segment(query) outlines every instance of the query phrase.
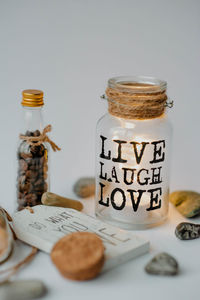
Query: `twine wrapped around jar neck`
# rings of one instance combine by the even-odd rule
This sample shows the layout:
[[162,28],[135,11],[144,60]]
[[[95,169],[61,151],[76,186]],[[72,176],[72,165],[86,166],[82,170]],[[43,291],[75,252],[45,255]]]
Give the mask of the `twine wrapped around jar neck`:
[[[125,83],[122,82],[119,86],[109,86],[106,90],[106,94],[108,102],[108,110],[110,114],[121,118],[130,119],[148,119],[157,118],[163,115],[168,105],[167,100],[168,98],[166,93],[166,89],[161,89],[159,85],[155,85],[146,83],[131,82]],[[172,106],[172,103],[169,104]]]

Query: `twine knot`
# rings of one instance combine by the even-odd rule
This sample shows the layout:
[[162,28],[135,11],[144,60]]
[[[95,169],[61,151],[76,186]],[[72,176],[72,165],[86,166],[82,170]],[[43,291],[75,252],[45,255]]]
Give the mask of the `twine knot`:
[[28,144],[36,146],[38,146],[45,142],[50,144],[53,150],[54,151],[58,151],[62,150],[47,136],[47,133],[51,131],[52,130],[52,126],[51,125],[48,125],[43,129],[42,133],[38,136],[28,136],[20,134],[19,138],[25,140]]

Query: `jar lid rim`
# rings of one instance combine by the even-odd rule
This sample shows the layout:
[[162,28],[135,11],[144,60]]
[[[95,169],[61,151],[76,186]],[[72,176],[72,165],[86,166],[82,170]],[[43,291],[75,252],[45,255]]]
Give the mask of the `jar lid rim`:
[[117,77],[109,78],[108,82],[108,86],[109,88],[123,90],[124,92],[135,93],[153,93],[160,92],[166,90],[167,86],[167,82],[154,77],[144,76],[121,76]]

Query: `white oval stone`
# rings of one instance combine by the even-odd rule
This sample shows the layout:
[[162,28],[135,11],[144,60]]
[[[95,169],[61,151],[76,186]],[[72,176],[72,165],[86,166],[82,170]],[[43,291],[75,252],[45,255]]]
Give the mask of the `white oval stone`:
[[45,286],[43,282],[39,280],[14,280],[16,281],[11,281],[2,285],[1,284],[0,293],[0,299],[3,300],[23,300],[34,299],[42,296],[46,294],[47,291]]

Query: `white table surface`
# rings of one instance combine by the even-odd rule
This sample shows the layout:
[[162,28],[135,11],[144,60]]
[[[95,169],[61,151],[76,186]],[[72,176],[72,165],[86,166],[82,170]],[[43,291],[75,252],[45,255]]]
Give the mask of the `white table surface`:
[[[167,80],[169,96],[175,100],[175,105],[169,114],[174,130],[174,140],[171,170],[171,191],[179,189],[188,189],[200,191],[199,175],[200,163],[199,113],[200,109],[199,93],[200,47],[200,20],[199,16],[200,2],[195,0],[190,1],[184,0],[158,0],[146,1],[126,0],[122,1],[110,0],[52,0],[16,1],[0,1],[0,121],[1,136],[0,157],[0,185],[1,189],[0,204],[11,213],[14,211],[16,174],[16,144],[20,128],[20,106],[21,90],[29,88],[38,88],[45,91],[45,124],[53,124],[52,139],[62,147],[62,152],[51,154],[51,191],[65,196],[74,197],[72,186],[80,176],[94,176],[95,149],[94,145],[96,121],[106,112],[106,103],[99,100],[99,96],[104,93],[107,79],[114,76],[125,75],[145,75],[154,76]],[[149,239],[151,243],[150,253],[118,267],[89,282],[74,282],[61,278],[47,254],[39,253],[32,263],[18,273],[16,279],[41,278],[48,287],[49,293],[44,299],[54,300],[75,299],[127,299],[178,300],[199,299],[200,260],[200,239],[186,242],[178,240],[174,234],[175,226],[185,219],[171,206],[167,222],[161,226],[137,233]],[[176,257],[180,265],[180,274],[175,277],[162,277],[150,276],[144,272],[144,265],[159,251],[165,251]],[[10,263],[15,263],[30,251],[29,247],[18,244]],[[84,200],[86,211],[93,212],[94,200]],[[199,217],[194,222],[200,223]]]
[[[48,294],[41,299],[56,299],[63,300],[67,298],[74,299],[91,299],[94,297],[98,299],[114,297],[116,299],[121,299],[125,297],[128,299],[153,299],[157,300],[164,299],[198,299],[199,288],[198,283],[200,274],[199,253],[200,247],[199,240],[185,241],[180,241],[175,237],[174,232],[176,225],[180,222],[185,221],[173,207],[170,207],[170,214],[168,220],[162,226],[142,231],[134,231],[139,235],[149,239],[151,243],[150,252],[102,274],[97,278],[91,281],[83,282],[75,282],[62,278],[52,263],[50,257],[45,253],[39,252],[32,262],[19,272],[15,278],[20,279],[41,279],[46,285],[48,289]],[[172,277],[153,276],[145,273],[144,267],[151,258],[158,253],[163,251],[167,252],[176,258],[179,264],[180,270],[179,275]],[[15,249],[12,257],[8,263],[4,264],[1,269],[6,268],[20,260],[32,249],[17,240]],[[82,201],[85,206],[85,212],[92,213],[94,200],[88,199]],[[196,220],[200,225],[200,220]]]

